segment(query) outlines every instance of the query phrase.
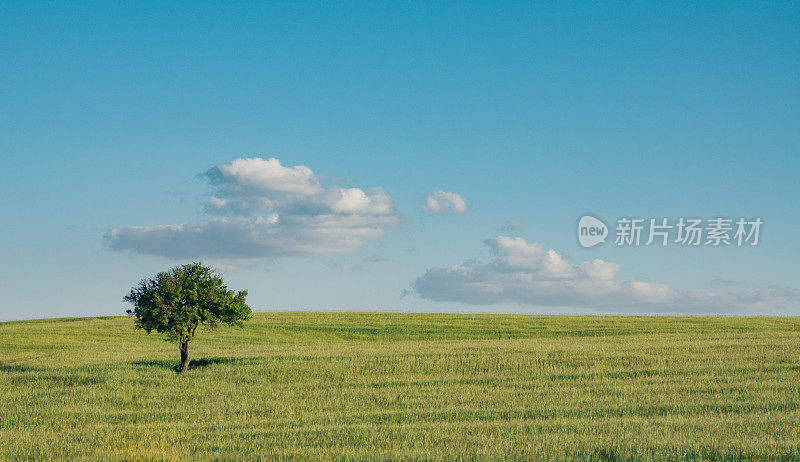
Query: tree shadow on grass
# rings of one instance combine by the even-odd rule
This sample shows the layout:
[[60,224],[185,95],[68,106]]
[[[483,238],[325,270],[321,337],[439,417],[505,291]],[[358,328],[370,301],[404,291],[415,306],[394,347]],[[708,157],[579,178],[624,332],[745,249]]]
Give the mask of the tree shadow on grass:
[[[217,357],[210,358],[192,359],[189,364],[189,370],[220,364],[242,364],[248,361],[239,358]],[[170,360],[141,360],[132,362],[132,364],[139,366],[156,367],[160,367],[173,370],[177,373],[180,369],[180,365],[178,361]]]

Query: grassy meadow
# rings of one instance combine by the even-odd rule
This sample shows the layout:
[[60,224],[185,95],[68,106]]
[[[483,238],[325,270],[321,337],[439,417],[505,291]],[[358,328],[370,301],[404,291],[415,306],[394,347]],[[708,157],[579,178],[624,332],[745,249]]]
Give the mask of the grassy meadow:
[[179,359],[177,347],[133,328],[133,320],[124,317],[63,319],[0,323],[0,460],[210,460],[221,459],[538,460],[800,460],[800,318],[701,318],[284,312],[256,314],[243,330],[223,328],[211,334],[203,332],[192,345],[193,367],[181,376],[173,370]]

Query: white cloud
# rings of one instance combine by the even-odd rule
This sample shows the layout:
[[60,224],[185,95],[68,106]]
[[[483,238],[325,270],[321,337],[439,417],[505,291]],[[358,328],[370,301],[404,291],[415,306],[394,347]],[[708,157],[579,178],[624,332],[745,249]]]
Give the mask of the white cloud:
[[578,266],[580,271],[587,276],[593,279],[608,280],[612,280],[621,267],[619,264],[602,261],[604,260],[594,259],[596,260],[581,262]]
[[434,214],[463,214],[468,211],[468,207],[466,201],[462,195],[451,192],[438,190],[432,192],[426,196],[423,206],[424,210]]
[[494,261],[484,264],[474,262],[456,266],[432,268],[413,282],[414,291],[421,297],[435,301],[448,301],[476,305],[510,302],[531,306],[588,308],[603,311],[639,312],[728,313],[756,313],[779,308],[786,303],[800,301],[800,290],[772,288],[746,293],[721,293],[680,291],[666,285],[642,281],[622,281],[615,279],[621,265],[597,259],[583,262],[574,267],[554,250],[545,250],[542,244],[503,236],[485,242],[494,250]]
[[394,213],[394,208],[392,198],[381,188],[372,188],[365,192],[358,188],[352,188],[346,189],[340,188],[336,188],[327,193],[331,196],[328,199],[331,209],[336,212],[343,213],[360,214],[385,215]]
[[286,167],[282,166],[279,160],[274,158],[267,159],[257,158],[239,158],[230,163],[217,165],[209,170],[206,174],[214,185],[221,185],[227,188],[229,192],[237,192],[249,194],[253,191],[257,191],[288,194],[311,195],[319,192],[322,188],[317,177],[312,170],[304,166]]
[[276,159],[247,158],[216,166],[201,175],[208,180],[214,190],[205,207],[206,212],[217,218],[180,224],[111,228],[106,235],[106,242],[112,249],[179,259],[188,258],[259,258],[289,255],[310,255],[352,251],[361,247],[365,239],[381,237],[384,229],[398,223],[392,199],[382,188],[325,188],[311,169],[305,166],[285,167]]

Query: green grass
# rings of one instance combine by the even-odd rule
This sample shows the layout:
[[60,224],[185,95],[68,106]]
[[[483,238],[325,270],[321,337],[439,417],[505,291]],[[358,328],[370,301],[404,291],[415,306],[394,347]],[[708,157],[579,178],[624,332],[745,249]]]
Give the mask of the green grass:
[[0,458],[84,460],[335,459],[433,459],[710,460],[800,460],[800,318],[683,318],[284,312],[257,314],[244,330],[222,328],[213,334],[203,333],[193,344],[194,366],[184,375],[175,374],[178,347],[134,329],[129,318],[81,318],[0,323]]

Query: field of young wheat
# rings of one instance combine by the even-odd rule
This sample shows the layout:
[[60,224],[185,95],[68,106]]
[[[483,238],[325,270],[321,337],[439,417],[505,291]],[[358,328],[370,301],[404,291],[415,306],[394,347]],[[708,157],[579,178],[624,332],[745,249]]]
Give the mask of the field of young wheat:
[[133,320],[123,317],[65,319],[0,323],[0,458],[49,460],[378,459],[438,459],[705,460],[800,459],[800,318],[694,318],[283,312],[256,314],[243,330],[229,328],[201,334],[192,346],[194,359],[190,371],[179,376],[174,369],[179,357],[177,347],[133,328]]

